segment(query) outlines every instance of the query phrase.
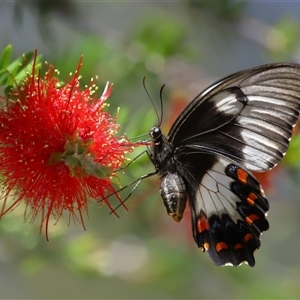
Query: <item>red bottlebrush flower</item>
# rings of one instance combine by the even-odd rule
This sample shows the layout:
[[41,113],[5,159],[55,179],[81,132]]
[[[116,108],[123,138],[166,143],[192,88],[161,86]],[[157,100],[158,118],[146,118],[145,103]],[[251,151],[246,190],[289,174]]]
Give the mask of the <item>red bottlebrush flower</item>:
[[[115,193],[111,179],[117,176],[114,170],[118,169],[125,161],[125,154],[131,151],[133,145],[128,142],[125,137],[115,137],[120,127],[111,115],[103,110],[106,106],[105,101],[111,93],[112,85],[107,85],[105,90],[100,99],[93,95],[97,89],[92,80],[92,85],[81,90],[79,84],[79,71],[82,64],[82,58],[74,74],[66,84],[60,85],[57,72],[52,65],[48,65],[47,70],[44,77],[34,74],[35,61],[31,71],[24,80],[17,84],[17,88],[11,91],[9,99],[5,99],[7,103],[0,111],[0,176],[2,209],[0,217],[20,203],[25,201],[27,208],[25,214],[25,220],[30,216],[32,222],[40,212],[42,216],[40,231],[44,224],[48,240],[48,224],[51,214],[58,220],[64,211],[68,211],[70,216],[84,225],[83,220],[83,213],[87,211],[87,199],[92,198],[97,200],[104,199],[107,193]],[[104,201],[110,206],[109,201]]]

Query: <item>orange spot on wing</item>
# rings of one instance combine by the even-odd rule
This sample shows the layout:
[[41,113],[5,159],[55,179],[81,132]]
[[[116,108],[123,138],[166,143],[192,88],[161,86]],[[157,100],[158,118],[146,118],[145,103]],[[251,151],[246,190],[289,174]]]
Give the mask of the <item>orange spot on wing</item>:
[[250,225],[255,221],[259,219],[259,218],[256,214],[252,214],[250,215],[245,218],[246,222]]
[[215,247],[217,252],[220,252],[221,250],[228,249],[228,245],[227,244],[223,242],[218,242],[220,243],[217,243]]
[[256,194],[252,193],[250,193],[247,198],[247,201],[249,205],[253,206],[255,203],[255,202],[257,199],[258,198]]
[[245,171],[241,169],[237,169],[237,174],[238,180],[244,184],[248,183],[247,182],[248,175]]
[[237,243],[234,247],[234,250],[242,249],[244,247],[242,245],[238,243],[238,245]]
[[209,230],[209,224],[207,219],[204,213],[200,213],[200,217],[198,218],[197,225],[198,232],[201,233],[206,230]]
[[251,233],[247,233],[244,237],[244,240],[246,244],[251,238],[252,240],[253,236]]

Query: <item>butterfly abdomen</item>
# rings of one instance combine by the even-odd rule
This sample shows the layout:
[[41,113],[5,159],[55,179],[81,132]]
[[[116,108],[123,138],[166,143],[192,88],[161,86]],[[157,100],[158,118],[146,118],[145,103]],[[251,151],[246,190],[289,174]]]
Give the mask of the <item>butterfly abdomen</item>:
[[172,216],[175,221],[178,222],[182,219],[183,214],[186,204],[187,197],[185,184],[182,178],[176,173],[167,173],[161,180],[160,194],[161,194],[163,201],[169,215]]

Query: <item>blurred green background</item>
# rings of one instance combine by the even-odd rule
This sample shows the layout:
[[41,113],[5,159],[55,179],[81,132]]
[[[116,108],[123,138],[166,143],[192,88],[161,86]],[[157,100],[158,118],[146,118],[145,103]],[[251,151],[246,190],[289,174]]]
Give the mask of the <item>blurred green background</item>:
[[[126,203],[129,211],[119,208],[120,219],[110,214],[108,207],[98,208],[98,204],[91,201],[89,207],[89,219],[86,218],[86,231],[79,225],[68,224],[68,220],[60,219],[57,225],[50,226],[50,242],[46,241],[45,236],[38,234],[38,219],[34,224],[24,223],[22,206],[4,216],[0,222],[0,299],[7,299],[117,299],[148,299],[275,299],[300,298],[300,266],[299,251],[300,247],[299,150],[299,139],[296,135],[287,157],[274,171],[261,176],[271,207],[269,215],[270,229],[262,236],[262,248],[256,252],[256,265],[253,269],[244,265],[238,268],[222,268],[214,266],[207,254],[201,253],[192,239],[189,211],[178,225],[166,213],[159,194],[159,179],[155,177],[144,180]],[[104,86],[106,81],[114,82],[114,91],[109,100],[109,111],[113,116],[121,106],[119,122],[122,126],[122,132],[131,137],[148,132],[158,119],[142,85],[142,78],[146,76],[146,87],[158,109],[161,84],[166,84],[163,96],[165,114],[163,128],[166,133],[183,106],[212,82],[233,72],[261,64],[278,61],[300,62],[300,2],[263,2],[209,1],[205,2],[183,1],[151,2],[67,1],[0,2],[0,50],[12,43],[15,57],[37,48],[43,59],[53,63],[60,71],[62,80],[76,68],[80,55],[84,55],[82,72],[83,82],[88,83],[91,77],[99,75],[99,92]],[[145,154],[128,168],[122,179],[123,185],[154,169]],[[127,197],[128,189],[122,196]],[[138,155],[138,150],[131,157]]]

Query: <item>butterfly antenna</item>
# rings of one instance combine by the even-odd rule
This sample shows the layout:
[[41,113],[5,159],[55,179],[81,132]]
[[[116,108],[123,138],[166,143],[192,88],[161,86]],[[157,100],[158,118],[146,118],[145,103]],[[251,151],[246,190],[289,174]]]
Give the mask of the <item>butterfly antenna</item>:
[[163,117],[163,112],[164,114],[163,107],[163,100],[162,98],[163,90],[165,86],[165,84],[163,85],[162,86],[160,90],[160,108],[161,112],[160,121],[158,125],[158,127],[160,127],[162,123]]
[[146,87],[145,80],[146,82],[146,77],[144,77],[143,80],[143,86],[146,93],[155,111],[159,124],[161,124],[161,122],[162,122],[160,118],[157,110],[151,97]]
[[[140,135],[136,136],[132,138],[130,138],[130,141],[138,140],[138,141],[143,137],[147,136],[148,137],[149,136],[149,132],[145,132],[147,133],[144,133]],[[145,140],[144,142],[146,142]]]

